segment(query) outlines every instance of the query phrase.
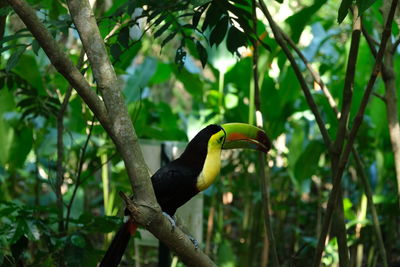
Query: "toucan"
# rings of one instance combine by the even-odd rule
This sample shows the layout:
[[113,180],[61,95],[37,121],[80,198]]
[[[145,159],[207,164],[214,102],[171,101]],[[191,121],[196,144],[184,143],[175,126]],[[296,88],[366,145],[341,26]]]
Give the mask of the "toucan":
[[[241,123],[229,123],[221,125],[209,125],[200,131],[188,144],[181,156],[159,169],[151,178],[156,198],[163,212],[172,217],[178,208],[184,204],[197,194],[206,189],[214,182],[219,173],[221,165],[221,161],[220,157],[222,149],[246,148],[255,149],[267,153],[271,147],[271,142],[264,131],[252,125]],[[118,266],[124,252],[128,244],[130,238],[135,232],[138,226],[130,219],[123,224],[115,236],[104,256],[99,267],[109,267]]]

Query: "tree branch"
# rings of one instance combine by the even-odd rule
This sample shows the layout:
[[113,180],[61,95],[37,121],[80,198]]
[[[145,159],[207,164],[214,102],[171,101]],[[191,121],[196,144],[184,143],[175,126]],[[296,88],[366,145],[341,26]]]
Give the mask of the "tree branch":
[[400,38],[398,38],[393,44],[393,46],[391,50],[391,54],[394,54],[396,52],[397,48],[400,44]]
[[88,145],[91,137],[94,124],[94,121],[95,117],[93,117],[90,124],[89,128],[89,132],[87,136],[86,140],[82,148],[79,159],[76,174],[76,179],[74,188],[72,194],[71,198],[67,206],[67,210],[65,222],[65,229],[68,230],[69,223],[70,219],[70,215],[73,203],[78,189],[81,184],[82,179],[81,178],[82,171],[83,167],[83,164],[85,160],[85,156]]

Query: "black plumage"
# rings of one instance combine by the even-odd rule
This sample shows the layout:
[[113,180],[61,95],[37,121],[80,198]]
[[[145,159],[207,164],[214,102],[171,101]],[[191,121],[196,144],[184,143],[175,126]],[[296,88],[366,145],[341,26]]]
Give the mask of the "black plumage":
[[209,125],[198,133],[189,143],[181,156],[158,170],[151,178],[157,200],[162,210],[171,216],[173,216],[178,208],[184,204],[199,192],[198,188],[196,187],[197,179],[202,170],[207,154],[208,141],[212,135],[222,130],[221,126],[215,125]]

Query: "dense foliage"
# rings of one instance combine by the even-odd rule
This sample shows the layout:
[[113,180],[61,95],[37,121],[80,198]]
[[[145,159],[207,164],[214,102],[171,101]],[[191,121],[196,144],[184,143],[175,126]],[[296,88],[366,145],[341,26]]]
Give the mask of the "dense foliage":
[[[279,260],[282,266],[307,266],[311,263],[318,240],[333,179],[331,148],[326,145],[309,104],[304,96],[295,70],[275,38],[269,22],[258,7],[256,19],[251,5],[258,1],[239,0],[233,1],[135,1],[118,0],[114,1],[95,1],[94,11],[112,61],[120,80],[128,109],[136,131],[141,139],[186,141],[208,123],[235,122],[256,123],[255,112],[259,100],[265,130],[274,142],[274,147],[267,160],[272,227]],[[0,1],[0,15],[7,22],[0,25],[4,30],[0,46],[0,265],[73,266],[95,266],[109,243],[111,235],[122,221],[123,204],[117,195],[118,191],[130,192],[131,188],[122,162],[113,144],[88,107],[50,63],[45,53],[11,8]],[[379,75],[354,146],[361,160],[350,157],[342,179],[342,201],[351,266],[384,266],[372,213],[361,176],[365,176],[370,185],[388,262],[400,265],[400,245],[399,186],[395,169],[396,159],[389,129],[387,106],[387,85]],[[380,11],[385,1],[338,1],[305,0],[301,1],[266,1],[275,21],[299,49],[330,91],[339,108],[343,102],[343,89],[346,84],[346,71],[350,56],[354,9],[362,14],[363,29],[372,42],[361,36],[357,54],[349,128],[353,124],[375,61],[373,50],[377,50],[385,20]],[[271,246],[265,234],[260,163],[255,153],[226,153],[220,178],[205,194],[203,247],[219,266],[259,266],[271,261]],[[64,1],[45,1],[29,0],[40,18],[97,91],[91,67],[83,56],[81,44]],[[330,137],[334,140],[338,130],[337,117],[322,87],[309,72],[306,63],[290,48],[315,101]],[[338,264],[339,256],[336,228],[332,227],[329,241],[325,247],[322,262],[327,266]],[[400,21],[398,16],[392,26],[391,45],[393,66],[384,65],[396,75],[400,71],[398,42]],[[256,92],[253,83],[253,56],[257,56],[260,92]],[[124,260],[131,265],[138,258],[131,249]],[[155,261],[154,252],[148,252],[144,263]],[[390,55],[386,55],[384,64],[388,62]]]

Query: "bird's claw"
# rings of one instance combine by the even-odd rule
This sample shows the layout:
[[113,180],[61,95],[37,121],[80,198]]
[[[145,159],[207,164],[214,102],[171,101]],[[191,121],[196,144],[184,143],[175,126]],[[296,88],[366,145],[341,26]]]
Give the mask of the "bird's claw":
[[199,242],[193,237],[189,235],[188,236],[188,237],[193,244],[195,248],[195,250],[198,250],[199,248]]
[[168,214],[165,212],[163,212],[163,215],[168,219],[171,224],[172,227],[171,232],[175,232],[174,231],[176,227],[176,223],[173,217],[172,217]]

